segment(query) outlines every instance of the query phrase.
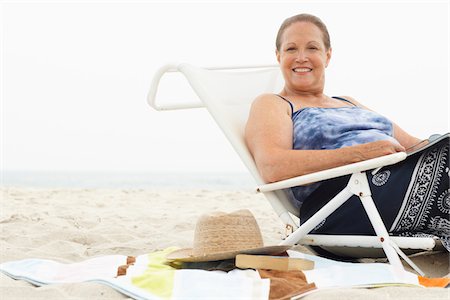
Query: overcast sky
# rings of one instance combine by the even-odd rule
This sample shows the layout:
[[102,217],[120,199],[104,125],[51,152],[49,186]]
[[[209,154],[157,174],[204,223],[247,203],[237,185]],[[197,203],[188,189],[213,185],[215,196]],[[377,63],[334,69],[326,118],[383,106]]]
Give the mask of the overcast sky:
[[[334,54],[327,70],[326,93],[330,95],[348,95],[390,118],[413,135],[424,138],[433,133],[449,132],[449,1],[398,2],[394,3],[311,2],[301,1],[281,3],[162,3],[139,1],[128,3],[102,1],[77,3],[60,1],[34,2],[6,1],[1,4],[1,146],[3,170],[123,171],[188,172],[200,171],[221,172],[244,172],[244,167],[223,135],[204,110],[155,112],[146,103],[146,97],[153,74],[163,64],[174,61],[186,62],[197,66],[275,64],[274,43],[277,30],[284,19],[298,13],[313,13],[328,25]],[[188,100],[193,97],[181,80],[168,78],[160,95]]]

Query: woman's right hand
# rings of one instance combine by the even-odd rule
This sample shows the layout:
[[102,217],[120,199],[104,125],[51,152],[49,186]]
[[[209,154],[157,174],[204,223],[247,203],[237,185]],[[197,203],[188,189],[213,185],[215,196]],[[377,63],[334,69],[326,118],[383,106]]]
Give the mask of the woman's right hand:
[[387,140],[381,140],[379,141],[371,142],[354,146],[355,150],[355,154],[357,155],[357,160],[360,161],[367,160],[373,158],[387,155],[392,154],[399,152],[405,152],[406,149],[398,143]]

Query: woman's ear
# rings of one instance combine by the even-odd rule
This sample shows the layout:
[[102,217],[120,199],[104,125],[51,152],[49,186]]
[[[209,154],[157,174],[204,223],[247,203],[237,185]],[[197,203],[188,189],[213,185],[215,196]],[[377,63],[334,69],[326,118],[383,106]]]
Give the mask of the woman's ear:
[[280,62],[280,53],[276,48],[276,52],[275,50],[276,53],[276,57],[279,64]]
[[329,48],[326,53],[326,62],[325,67],[327,67],[330,61],[332,54],[332,48]]

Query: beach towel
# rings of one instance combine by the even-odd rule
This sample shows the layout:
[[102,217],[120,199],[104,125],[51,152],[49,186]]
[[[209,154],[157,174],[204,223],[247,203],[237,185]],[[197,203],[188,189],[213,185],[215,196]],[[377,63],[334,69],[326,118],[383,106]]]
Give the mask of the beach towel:
[[111,255],[89,259],[78,263],[66,264],[44,259],[27,259],[0,264],[0,271],[15,279],[24,280],[38,286],[61,283],[95,282],[107,285],[134,299],[147,299],[151,300],[174,299],[268,299],[270,283],[270,279],[262,279],[255,270],[234,270],[229,272],[196,270],[191,269],[185,270],[180,270],[166,264],[165,255],[179,248],[167,248],[167,249],[131,258],[123,255]]
[[[7,262],[0,265],[0,271],[15,279],[24,280],[38,286],[60,283],[71,283],[91,281],[107,285],[128,296],[135,299],[276,299],[283,299],[283,294],[272,292],[269,298],[270,288],[281,290],[282,280],[269,280],[274,276],[266,273],[261,276],[256,270],[245,270],[235,269],[228,272],[220,271],[210,271],[194,269],[179,269],[176,263],[170,263],[165,259],[166,255],[178,248],[167,248],[167,249],[135,257],[120,255],[111,255],[93,258],[77,263],[66,264],[50,260],[40,259],[26,259],[17,261]],[[290,286],[289,296],[302,296],[321,289],[347,287],[371,287],[391,285],[416,286],[433,286],[437,282],[432,280],[422,280],[416,275],[409,272],[396,270],[391,265],[380,263],[352,263],[340,262],[305,254],[295,251],[288,251],[289,256],[307,259],[314,261],[315,269],[306,271],[299,271],[299,278],[305,278],[303,287],[299,280],[297,286]],[[438,286],[447,286],[450,280],[443,279]],[[278,274],[278,278],[283,278],[283,274]]]

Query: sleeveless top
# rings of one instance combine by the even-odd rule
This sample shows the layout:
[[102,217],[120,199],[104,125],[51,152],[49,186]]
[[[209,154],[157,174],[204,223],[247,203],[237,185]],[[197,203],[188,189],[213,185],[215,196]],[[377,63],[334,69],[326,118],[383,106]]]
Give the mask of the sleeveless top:
[[[343,98],[337,97],[333,98],[350,103],[354,106],[332,108],[306,107],[294,112],[294,106],[290,101],[280,95],[276,95],[290,104],[292,112],[293,132],[293,149],[300,150],[309,150],[336,149],[349,146],[382,140],[390,140],[391,142],[398,143],[393,137],[393,124],[385,117],[375,112],[358,107],[351,102]],[[304,186],[293,187],[291,190],[295,199],[294,204],[299,207],[304,200],[315,190],[320,186],[320,182]]]

